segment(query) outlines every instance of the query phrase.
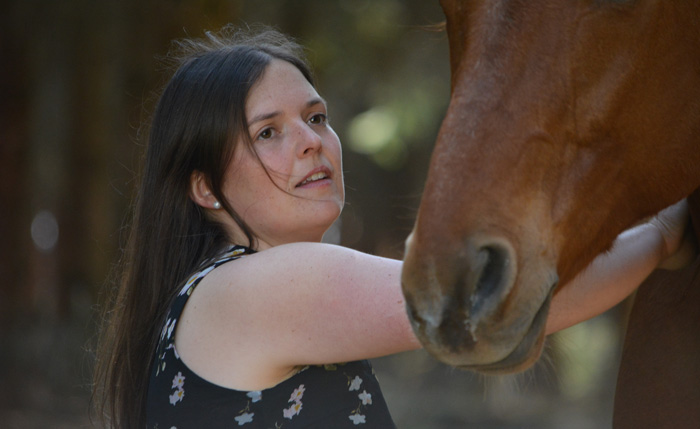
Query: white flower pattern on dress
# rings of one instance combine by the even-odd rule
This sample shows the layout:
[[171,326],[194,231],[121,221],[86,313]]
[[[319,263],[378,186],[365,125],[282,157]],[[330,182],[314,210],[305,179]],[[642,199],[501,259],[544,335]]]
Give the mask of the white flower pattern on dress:
[[302,406],[301,400],[303,396],[305,389],[304,384],[300,384],[299,387],[294,390],[289,399],[288,402],[294,402],[289,408],[283,410],[283,417],[291,420],[294,416],[299,414],[301,410]]
[[240,426],[244,425],[244,424],[252,422],[253,420],[254,413],[244,413],[240,415],[233,418],[238,424]]
[[260,401],[262,398],[262,392],[260,391],[249,391],[251,392],[247,392],[246,396],[250,398],[251,398],[252,402],[254,403]]
[[362,424],[366,423],[366,419],[364,415],[356,414],[351,414],[349,417],[350,420],[356,425]]
[[165,324],[161,333],[161,341],[165,338],[170,339],[174,327],[176,323],[176,319],[171,319],[169,317]]
[[351,380],[349,380],[349,391],[359,390],[360,386],[361,385],[363,380],[358,376],[355,376],[355,378]]
[[291,408],[285,409],[283,411],[283,417],[287,418],[291,420],[294,416],[299,414],[301,410],[302,406],[302,402],[295,402],[289,407]]
[[[253,421],[254,413],[250,409],[250,401],[248,401],[244,409],[238,412],[238,416],[234,417],[234,419],[238,424],[240,426]],[[250,393],[256,393],[254,392],[247,392]],[[249,397],[251,395],[246,395]]]
[[301,384],[298,388],[294,390],[288,402],[296,402],[300,401],[303,396],[305,389],[303,384]]
[[184,389],[180,388],[173,393],[173,394],[169,396],[169,400],[172,405],[175,406],[177,402],[182,401],[184,396]]
[[173,379],[172,386],[173,389],[177,389],[169,396],[169,400],[172,405],[175,406],[177,402],[182,401],[184,396],[184,382],[185,378],[180,371],[178,372]]
[[[348,417],[355,425],[364,424],[366,423],[366,416],[361,413],[364,407],[372,404],[372,395],[363,389],[362,393],[359,394],[358,397],[360,401],[357,408],[353,410]],[[358,375],[352,378],[346,374],[346,376],[348,379],[349,391],[359,391],[361,385],[363,381]]]
[[362,393],[358,395],[359,399],[362,401],[362,405],[368,405],[372,404],[372,395],[366,392],[364,389]]
[[179,389],[183,388],[184,384],[185,377],[183,376],[181,372],[178,372],[173,379],[172,386],[173,389]]

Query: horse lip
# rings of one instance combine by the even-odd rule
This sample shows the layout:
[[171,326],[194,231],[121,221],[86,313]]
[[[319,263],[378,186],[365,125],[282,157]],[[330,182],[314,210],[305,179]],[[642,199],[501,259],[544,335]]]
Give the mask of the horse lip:
[[[499,361],[487,364],[465,365],[459,365],[459,368],[477,371],[483,373],[501,374],[511,372],[515,370],[533,354],[533,348],[539,343],[537,353],[539,353],[544,335],[544,328],[547,320],[548,312],[552,297],[552,293],[550,292],[535,316],[530,327],[518,344],[506,357]],[[552,291],[555,289],[556,285],[552,287]]]
[[327,179],[331,177],[331,173],[330,169],[325,166],[320,166],[316,168],[315,168],[305,175],[303,179],[295,185],[295,187],[299,187],[305,181],[310,177],[315,174],[321,172],[325,173],[327,175]]

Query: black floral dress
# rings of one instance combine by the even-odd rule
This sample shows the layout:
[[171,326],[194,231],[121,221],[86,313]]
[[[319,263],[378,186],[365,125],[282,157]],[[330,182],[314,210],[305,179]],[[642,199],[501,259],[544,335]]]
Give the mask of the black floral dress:
[[370,363],[365,360],[339,364],[306,367],[290,378],[271,388],[260,391],[242,391],[222,387],[205,380],[189,369],[177,354],[173,336],[179,318],[191,293],[204,276],[220,265],[252,252],[243,246],[233,246],[212,262],[190,277],[173,303],[164,326],[151,371],[147,402],[147,427],[153,429],[222,428],[244,427],[251,428],[343,428],[347,427],[382,428],[395,428]]

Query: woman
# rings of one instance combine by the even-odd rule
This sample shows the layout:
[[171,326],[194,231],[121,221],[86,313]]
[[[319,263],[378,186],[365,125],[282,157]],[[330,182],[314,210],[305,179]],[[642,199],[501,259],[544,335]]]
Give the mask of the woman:
[[[272,30],[250,35],[227,29],[204,40],[181,41],[183,60],[162,94],[154,115],[123,275],[102,334],[95,388],[114,427],[285,427],[340,427],[360,425],[385,428],[394,426],[367,359],[420,347],[407,321],[400,286],[401,262],[320,243],[322,236],[342,211],[344,196],[340,141],[328,122],[326,102],[316,92],[310,72],[297,45]],[[588,271],[555,297],[548,323],[548,333],[597,315],[626,297],[663,259],[678,249],[688,209],[681,202],[650,222],[620,235],[612,252],[599,257]]]

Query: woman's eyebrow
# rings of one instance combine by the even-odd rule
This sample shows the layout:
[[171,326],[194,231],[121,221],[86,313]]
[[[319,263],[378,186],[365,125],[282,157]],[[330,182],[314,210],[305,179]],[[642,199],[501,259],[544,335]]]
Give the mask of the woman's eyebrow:
[[281,114],[281,111],[276,111],[272,112],[260,114],[252,118],[248,123],[248,127],[252,126],[254,123],[266,120],[274,117]]
[[[268,120],[282,113],[281,111],[272,111],[274,112],[264,113],[254,116],[248,123],[248,128],[257,122]],[[315,97],[306,102],[305,108],[309,108],[314,106],[318,104],[322,104],[325,108],[327,102],[323,98],[319,97]]]
[[306,107],[308,108],[318,104],[320,104],[324,105],[324,108],[327,104],[326,102],[323,98],[319,97],[315,97],[313,98],[307,102]]

